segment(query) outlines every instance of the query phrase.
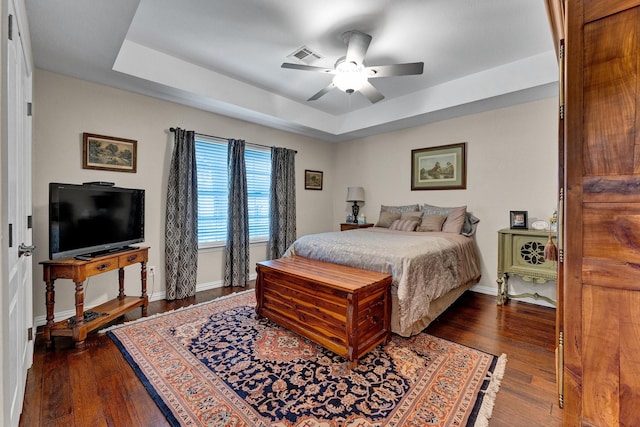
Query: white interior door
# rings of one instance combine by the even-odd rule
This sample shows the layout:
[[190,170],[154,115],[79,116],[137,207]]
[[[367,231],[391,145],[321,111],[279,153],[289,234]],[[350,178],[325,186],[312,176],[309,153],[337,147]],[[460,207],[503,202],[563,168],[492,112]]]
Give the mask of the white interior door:
[[8,248],[3,252],[7,259],[8,284],[3,299],[3,322],[7,322],[6,336],[2,346],[4,364],[3,371],[4,420],[3,425],[14,426],[18,425],[22,409],[27,371],[31,365],[33,356],[32,272],[31,249],[32,237],[30,220],[32,212],[31,201],[31,119],[29,110],[31,98],[31,73],[29,69],[28,53],[25,49],[21,35],[20,24],[13,1],[9,1],[8,8],[9,18],[6,72],[7,80],[7,125],[6,192],[8,225]]

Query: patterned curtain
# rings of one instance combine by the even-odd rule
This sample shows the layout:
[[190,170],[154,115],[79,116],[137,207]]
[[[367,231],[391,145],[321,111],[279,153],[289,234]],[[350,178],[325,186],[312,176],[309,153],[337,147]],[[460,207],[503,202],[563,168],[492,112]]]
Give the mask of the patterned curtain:
[[268,250],[268,259],[279,259],[296,238],[296,208],[295,185],[295,150],[272,147],[271,152],[272,166],[270,192],[270,232]]
[[195,295],[196,287],[198,247],[197,230],[197,181],[194,132],[177,128],[174,133],[174,149],[169,173],[166,210],[165,245],[166,275],[166,300],[179,299]]
[[228,150],[228,186],[229,193],[228,212],[227,235],[225,250],[226,254],[224,282],[224,286],[245,287],[249,280],[249,233],[248,210],[248,200],[245,162],[244,158],[245,144],[243,140],[229,139]]

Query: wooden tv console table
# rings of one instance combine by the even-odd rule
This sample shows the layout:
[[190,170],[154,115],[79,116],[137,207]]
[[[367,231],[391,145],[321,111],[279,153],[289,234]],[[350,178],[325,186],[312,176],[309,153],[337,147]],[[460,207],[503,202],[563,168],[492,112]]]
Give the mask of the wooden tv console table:
[[[41,263],[44,270],[44,280],[46,284],[46,296],[47,322],[44,328],[44,336],[47,348],[51,348],[53,344],[52,338],[58,336],[72,337],[75,342],[75,347],[79,349],[84,348],[87,334],[116,318],[138,307],[142,307],[142,317],[147,315],[148,298],[146,288],[146,264],[148,260],[148,247],[133,249],[97,257],[90,260],[79,260],[72,258],[45,261]],[[84,300],[84,282],[89,277],[101,274],[115,269],[119,269],[119,292],[118,297],[97,306],[91,310],[99,315],[85,321]],[[54,322],[54,308],[55,298],[54,283],[56,279],[71,279],[75,284],[75,299],[76,315],[66,320]],[[124,295],[124,267],[137,263],[141,263],[141,297],[129,297]]]

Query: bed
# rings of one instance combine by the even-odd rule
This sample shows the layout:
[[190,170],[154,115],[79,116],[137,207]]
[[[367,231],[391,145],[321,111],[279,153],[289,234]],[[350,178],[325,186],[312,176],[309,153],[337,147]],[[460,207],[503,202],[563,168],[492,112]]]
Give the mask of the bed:
[[340,232],[330,232],[304,236],[296,240],[287,250],[284,257],[297,255],[312,259],[390,274],[392,278],[392,311],[391,330],[402,336],[410,336],[418,333],[447,308],[463,293],[480,280],[480,266],[474,238],[457,233],[437,231],[431,232],[404,231],[377,226]]

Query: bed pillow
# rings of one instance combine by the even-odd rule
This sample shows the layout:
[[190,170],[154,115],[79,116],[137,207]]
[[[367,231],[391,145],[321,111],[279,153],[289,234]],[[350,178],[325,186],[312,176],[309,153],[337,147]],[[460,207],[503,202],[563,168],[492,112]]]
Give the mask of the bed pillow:
[[465,221],[466,210],[466,206],[454,207],[440,207],[427,204],[423,204],[421,208],[423,215],[448,215],[442,227],[443,232],[455,233],[457,234],[461,233],[463,225]]
[[421,220],[424,212],[418,211],[414,212],[403,212],[401,215],[400,219],[404,220],[407,219],[416,219],[420,223]]
[[401,219],[393,221],[389,228],[390,230],[405,231],[415,231],[419,223],[419,221],[415,219]]
[[414,205],[409,205],[391,206],[381,205],[381,212],[391,212],[403,214],[401,213],[405,212],[415,212],[420,211],[420,208],[418,204],[412,204]]
[[438,232],[442,231],[442,227],[448,215],[424,215],[422,218],[422,222],[416,231],[421,232]]
[[380,214],[378,221],[375,225],[375,227],[381,227],[388,228],[394,221],[400,219],[402,214],[393,212],[385,211],[381,211]]

